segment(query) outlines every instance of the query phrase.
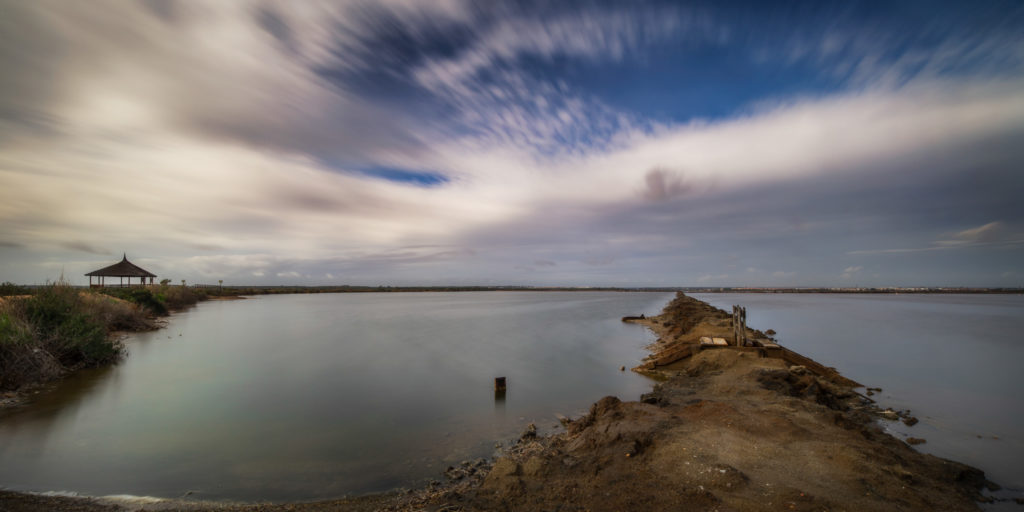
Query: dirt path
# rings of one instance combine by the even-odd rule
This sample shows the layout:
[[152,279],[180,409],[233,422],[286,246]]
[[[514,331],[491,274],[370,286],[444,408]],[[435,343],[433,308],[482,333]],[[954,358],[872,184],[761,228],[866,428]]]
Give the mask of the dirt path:
[[[660,316],[642,320],[660,336],[646,371],[664,380],[640,401],[624,402],[609,396],[593,405],[588,415],[568,423],[566,433],[541,439],[529,432],[488,470],[455,470],[452,484],[403,495],[384,495],[352,500],[273,506],[232,507],[228,510],[523,510],[653,510],[708,511],[841,510],[858,511],[921,510],[978,510],[977,501],[986,482],[981,470],[921,453],[877,427],[878,411],[867,399],[853,392],[847,379],[821,371],[821,375],[778,359],[760,357],[759,352],[725,349],[695,350],[693,356],[659,366],[666,354],[692,349],[701,336],[723,336],[731,333],[728,314],[680,294]],[[0,493],[0,510],[46,510],[47,501],[16,505],[25,496]],[[109,511],[103,503],[79,504],[68,510]]]

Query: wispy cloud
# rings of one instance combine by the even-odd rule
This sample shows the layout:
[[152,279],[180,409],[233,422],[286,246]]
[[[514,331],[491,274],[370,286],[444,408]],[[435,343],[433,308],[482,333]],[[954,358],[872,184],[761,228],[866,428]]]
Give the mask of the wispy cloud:
[[933,251],[939,251],[983,247],[1011,247],[1024,245],[1024,234],[1010,232],[1004,224],[998,221],[994,221],[980,226],[953,233],[948,238],[933,241],[930,245],[922,247],[908,248],[861,250],[849,251],[850,255],[863,254],[900,254]]
[[844,269],[840,276],[841,279],[847,280],[852,278],[856,274],[863,270],[863,266],[851,266]]
[[62,247],[76,251],[99,255],[110,255],[112,254],[110,250],[102,248],[98,248],[91,244],[81,241],[67,241],[59,243]]
[[935,245],[949,247],[959,247],[971,245],[976,245],[980,243],[990,243],[1002,241],[1006,241],[1006,229],[1001,222],[996,221],[980,226],[960,231],[956,233],[948,240],[939,240],[935,242]]
[[[847,275],[862,264],[855,255],[934,252],[965,248],[1018,249],[1022,244],[1019,200],[1024,104],[1021,41],[1008,22],[985,30],[959,30],[937,40],[877,24],[864,35],[860,16],[838,16],[819,30],[778,31],[724,11],[640,3],[627,9],[587,4],[526,9],[511,3],[484,9],[467,2],[357,2],[186,4],[15,4],[5,10],[12,43],[0,51],[0,236],[12,272],[30,272],[40,261],[76,261],[75,253],[103,255],[124,250],[160,257],[157,266],[182,275],[309,280],[328,274],[343,279],[493,279],[516,282],[518,265],[538,279],[649,279],[668,273],[681,282],[722,282],[737,268],[801,270],[744,272],[752,280],[836,279],[835,266],[812,263],[841,257]],[[798,80],[736,100],[720,99],[708,76],[743,70]],[[627,65],[660,79],[636,80],[637,91],[609,91],[605,79]],[[693,115],[684,105],[718,100],[728,105],[712,116]],[[939,214],[933,194],[964,203]],[[816,27],[820,18],[794,20],[799,26]],[[751,64],[757,48],[771,49]]]

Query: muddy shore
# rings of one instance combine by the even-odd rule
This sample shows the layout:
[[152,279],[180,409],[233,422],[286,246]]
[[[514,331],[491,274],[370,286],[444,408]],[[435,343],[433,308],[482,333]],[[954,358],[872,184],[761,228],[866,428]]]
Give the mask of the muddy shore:
[[[121,510],[390,510],[912,510],[976,510],[987,482],[982,470],[917,452],[905,442],[885,433],[877,422],[900,419],[891,412],[879,411],[868,398],[857,393],[853,382],[817,363],[797,364],[757,348],[700,348],[700,338],[731,336],[731,315],[680,293],[659,316],[633,320],[652,329],[658,338],[646,363],[635,369],[659,380],[653,391],[629,403],[610,396],[595,403],[586,416],[566,422],[566,433],[540,438],[531,429],[494,464],[475,462],[448,469],[448,482],[413,491],[322,502],[269,505],[234,505],[164,501],[151,503],[54,497],[0,492],[0,510],[23,511],[50,510],[106,511]],[[769,338],[764,332],[749,330],[750,338]]]

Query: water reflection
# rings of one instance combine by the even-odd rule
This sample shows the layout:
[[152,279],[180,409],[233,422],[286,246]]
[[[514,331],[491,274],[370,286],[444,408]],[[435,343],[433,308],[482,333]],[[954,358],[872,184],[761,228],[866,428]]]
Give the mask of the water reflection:
[[[0,423],[0,486],[23,490],[68,490],[89,494],[124,493],[175,497],[191,491],[193,497],[210,499],[279,500],[313,499],[384,490],[438,477],[445,466],[492,453],[495,441],[516,437],[526,423],[557,424],[556,414],[577,415],[605,394],[634,399],[651,386],[645,378],[617,369],[641,359],[651,336],[645,329],[618,321],[625,311],[655,313],[672,297],[666,294],[512,292],[508,293],[320,295],[264,297],[246,301],[206,303],[174,318],[166,329],[133,337],[128,361],[111,369],[81,374]],[[502,396],[485,391],[496,376],[506,376],[515,389]]]
[[[46,440],[55,423],[75,417],[83,403],[83,399],[111,381],[116,386],[116,372],[114,367],[99,368],[82,370],[64,381],[46,387],[31,396],[27,405],[8,409],[0,409],[0,424],[4,433],[8,432],[23,436],[20,442],[27,443],[41,448],[45,446]],[[0,454],[13,438],[3,435],[0,438]]]

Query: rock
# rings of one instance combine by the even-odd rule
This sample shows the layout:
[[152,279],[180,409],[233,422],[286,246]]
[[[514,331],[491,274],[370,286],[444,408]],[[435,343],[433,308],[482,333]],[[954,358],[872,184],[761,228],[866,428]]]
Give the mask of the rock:
[[620,371],[625,371],[625,367],[624,365],[620,367]]
[[803,366],[799,365],[796,365],[789,367],[790,374],[791,373],[795,375],[804,375],[807,373],[807,369]]
[[526,429],[523,433],[520,438],[522,440],[535,439],[537,436],[537,429],[535,423],[530,423]]
[[878,413],[880,416],[888,420],[893,421],[897,421],[899,418],[898,414],[894,411],[890,409],[886,409]]
[[768,329],[768,330],[764,332],[769,336],[773,336],[777,334],[773,329]]
[[926,443],[926,440],[922,438],[908,437],[906,440],[907,443],[911,445],[917,445],[921,444]]
[[869,387],[866,392],[866,395],[869,396],[873,396],[874,394],[874,393]]
[[907,417],[902,420],[904,424],[908,426],[912,426],[918,423],[919,421],[916,417],[910,416],[908,417]]
[[521,466],[513,461],[505,458],[498,460],[493,467],[489,476],[492,477],[498,478],[510,476],[517,476],[522,474]]
[[466,473],[463,469],[450,466],[444,471],[444,474],[449,480],[456,481],[466,477]]
[[661,402],[661,398],[660,394],[653,392],[649,393],[641,394],[641,402],[643,403],[655,405]]
[[539,475],[544,465],[543,459],[537,456],[533,456],[528,459],[522,466],[522,471],[524,475],[530,476],[534,476]]

